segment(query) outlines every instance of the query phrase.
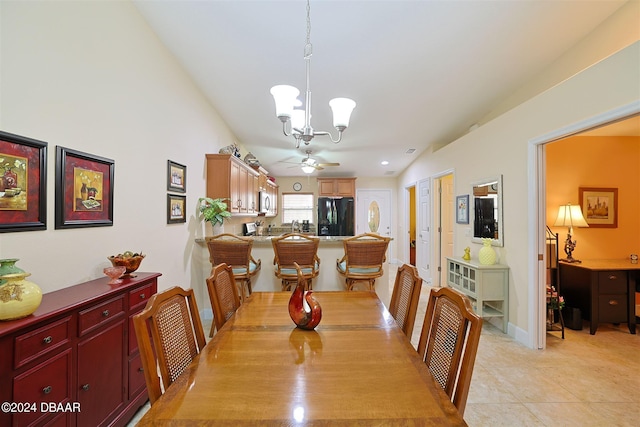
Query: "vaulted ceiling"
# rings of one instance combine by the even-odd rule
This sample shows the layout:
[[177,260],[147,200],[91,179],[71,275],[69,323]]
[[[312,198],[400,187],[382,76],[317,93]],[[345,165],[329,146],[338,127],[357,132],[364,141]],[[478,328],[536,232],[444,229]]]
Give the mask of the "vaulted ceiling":
[[[303,55],[306,38],[306,3],[302,0],[219,1],[187,0],[150,1],[133,0],[152,29],[184,68],[245,147],[275,176],[302,176],[297,164],[306,156],[305,149],[320,163],[339,162],[341,166],[329,167],[313,175],[378,177],[397,175],[424,151],[445,145],[462,136],[526,83],[548,67],[626,2],[620,0],[568,1],[520,1],[340,0],[312,0],[310,11],[312,53],[310,86],[313,96],[311,123],[315,130],[333,130],[328,100],[335,97],[350,97],[358,103],[341,143],[335,145],[326,137],[316,136],[309,145],[296,150],[294,138],[284,136],[269,89],[276,84],[292,84],[305,93],[305,66]],[[382,159],[390,162],[388,166],[381,166]]]

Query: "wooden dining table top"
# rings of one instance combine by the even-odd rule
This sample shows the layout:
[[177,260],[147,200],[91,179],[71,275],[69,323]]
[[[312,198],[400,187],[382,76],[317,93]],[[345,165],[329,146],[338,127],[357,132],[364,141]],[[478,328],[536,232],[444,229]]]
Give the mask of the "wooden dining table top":
[[142,418],[138,425],[296,426],[385,426],[466,425],[456,408],[434,379],[410,342],[374,292],[313,292],[322,309],[322,320],[314,331],[297,329],[288,314],[289,292],[254,292],[241,306],[180,376]]

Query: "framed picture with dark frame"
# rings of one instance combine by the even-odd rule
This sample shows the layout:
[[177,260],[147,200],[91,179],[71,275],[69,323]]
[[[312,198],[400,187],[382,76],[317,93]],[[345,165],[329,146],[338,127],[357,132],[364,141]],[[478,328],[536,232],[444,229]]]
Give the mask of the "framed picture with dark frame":
[[590,227],[599,228],[617,228],[618,216],[618,188],[613,188],[579,187],[579,200],[584,218]]
[[113,226],[114,172],[114,160],[62,147],[56,146],[56,153],[55,214],[55,229],[109,226]]
[[167,224],[182,223],[186,223],[186,196],[181,195],[167,194]]
[[186,191],[186,166],[172,161],[168,159],[167,186],[167,190],[170,191],[185,193]]
[[462,195],[456,197],[456,223],[461,224],[469,224],[469,195]]
[[48,143],[22,136],[0,131],[0,232],[9,232],[46,230],[46,217],[47,211],[46,202],[47,158]]

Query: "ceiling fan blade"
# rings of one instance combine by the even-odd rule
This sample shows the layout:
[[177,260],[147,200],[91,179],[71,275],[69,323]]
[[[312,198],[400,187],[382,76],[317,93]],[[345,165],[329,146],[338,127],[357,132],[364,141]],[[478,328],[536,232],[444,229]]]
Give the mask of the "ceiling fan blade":
[[317,170],[322,170],[325,169],[321,166],[323,165],[318,164],[316,165],[311,165]]
[[318,165],[323,167],[330,166],[340,166],[340,163],[339,163],[333,162],[335,163],[319,163]]

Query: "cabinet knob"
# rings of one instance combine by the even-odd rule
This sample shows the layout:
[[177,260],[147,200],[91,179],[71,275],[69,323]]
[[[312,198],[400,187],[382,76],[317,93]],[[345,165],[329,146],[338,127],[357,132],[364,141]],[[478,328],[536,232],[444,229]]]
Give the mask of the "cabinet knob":
[[618,305],[618,301],[616,300],[610,300],[609,303],[609,305],[616,306],[614,305]]
[[102,314],[104,317],[108,317],[110,313],[109,310],[104,310],[102,313]]
[[140,299],[145,299],[145,297],[146,297],[144,293],[141,293],[140,295]]
[[616,280],[617,278],[617,276],[612,274],[613,275],[610,275],[608,276],[609,280]]
[[143,367],[140,367],[138,370],[138,372],[143,373],[144,371]]
[[90,385],[88,383],[83,385],[82,384],[82,388],[84,391],[88,391],[90,389]]
[[42,389],[42,390],[44,394],[48,394],[51,393],[52,389],[52,387],[51,386],[47,386]]
[[48,336],[44,338],[43,341],[44,344],[50,344],[53,340],[51,336]]

